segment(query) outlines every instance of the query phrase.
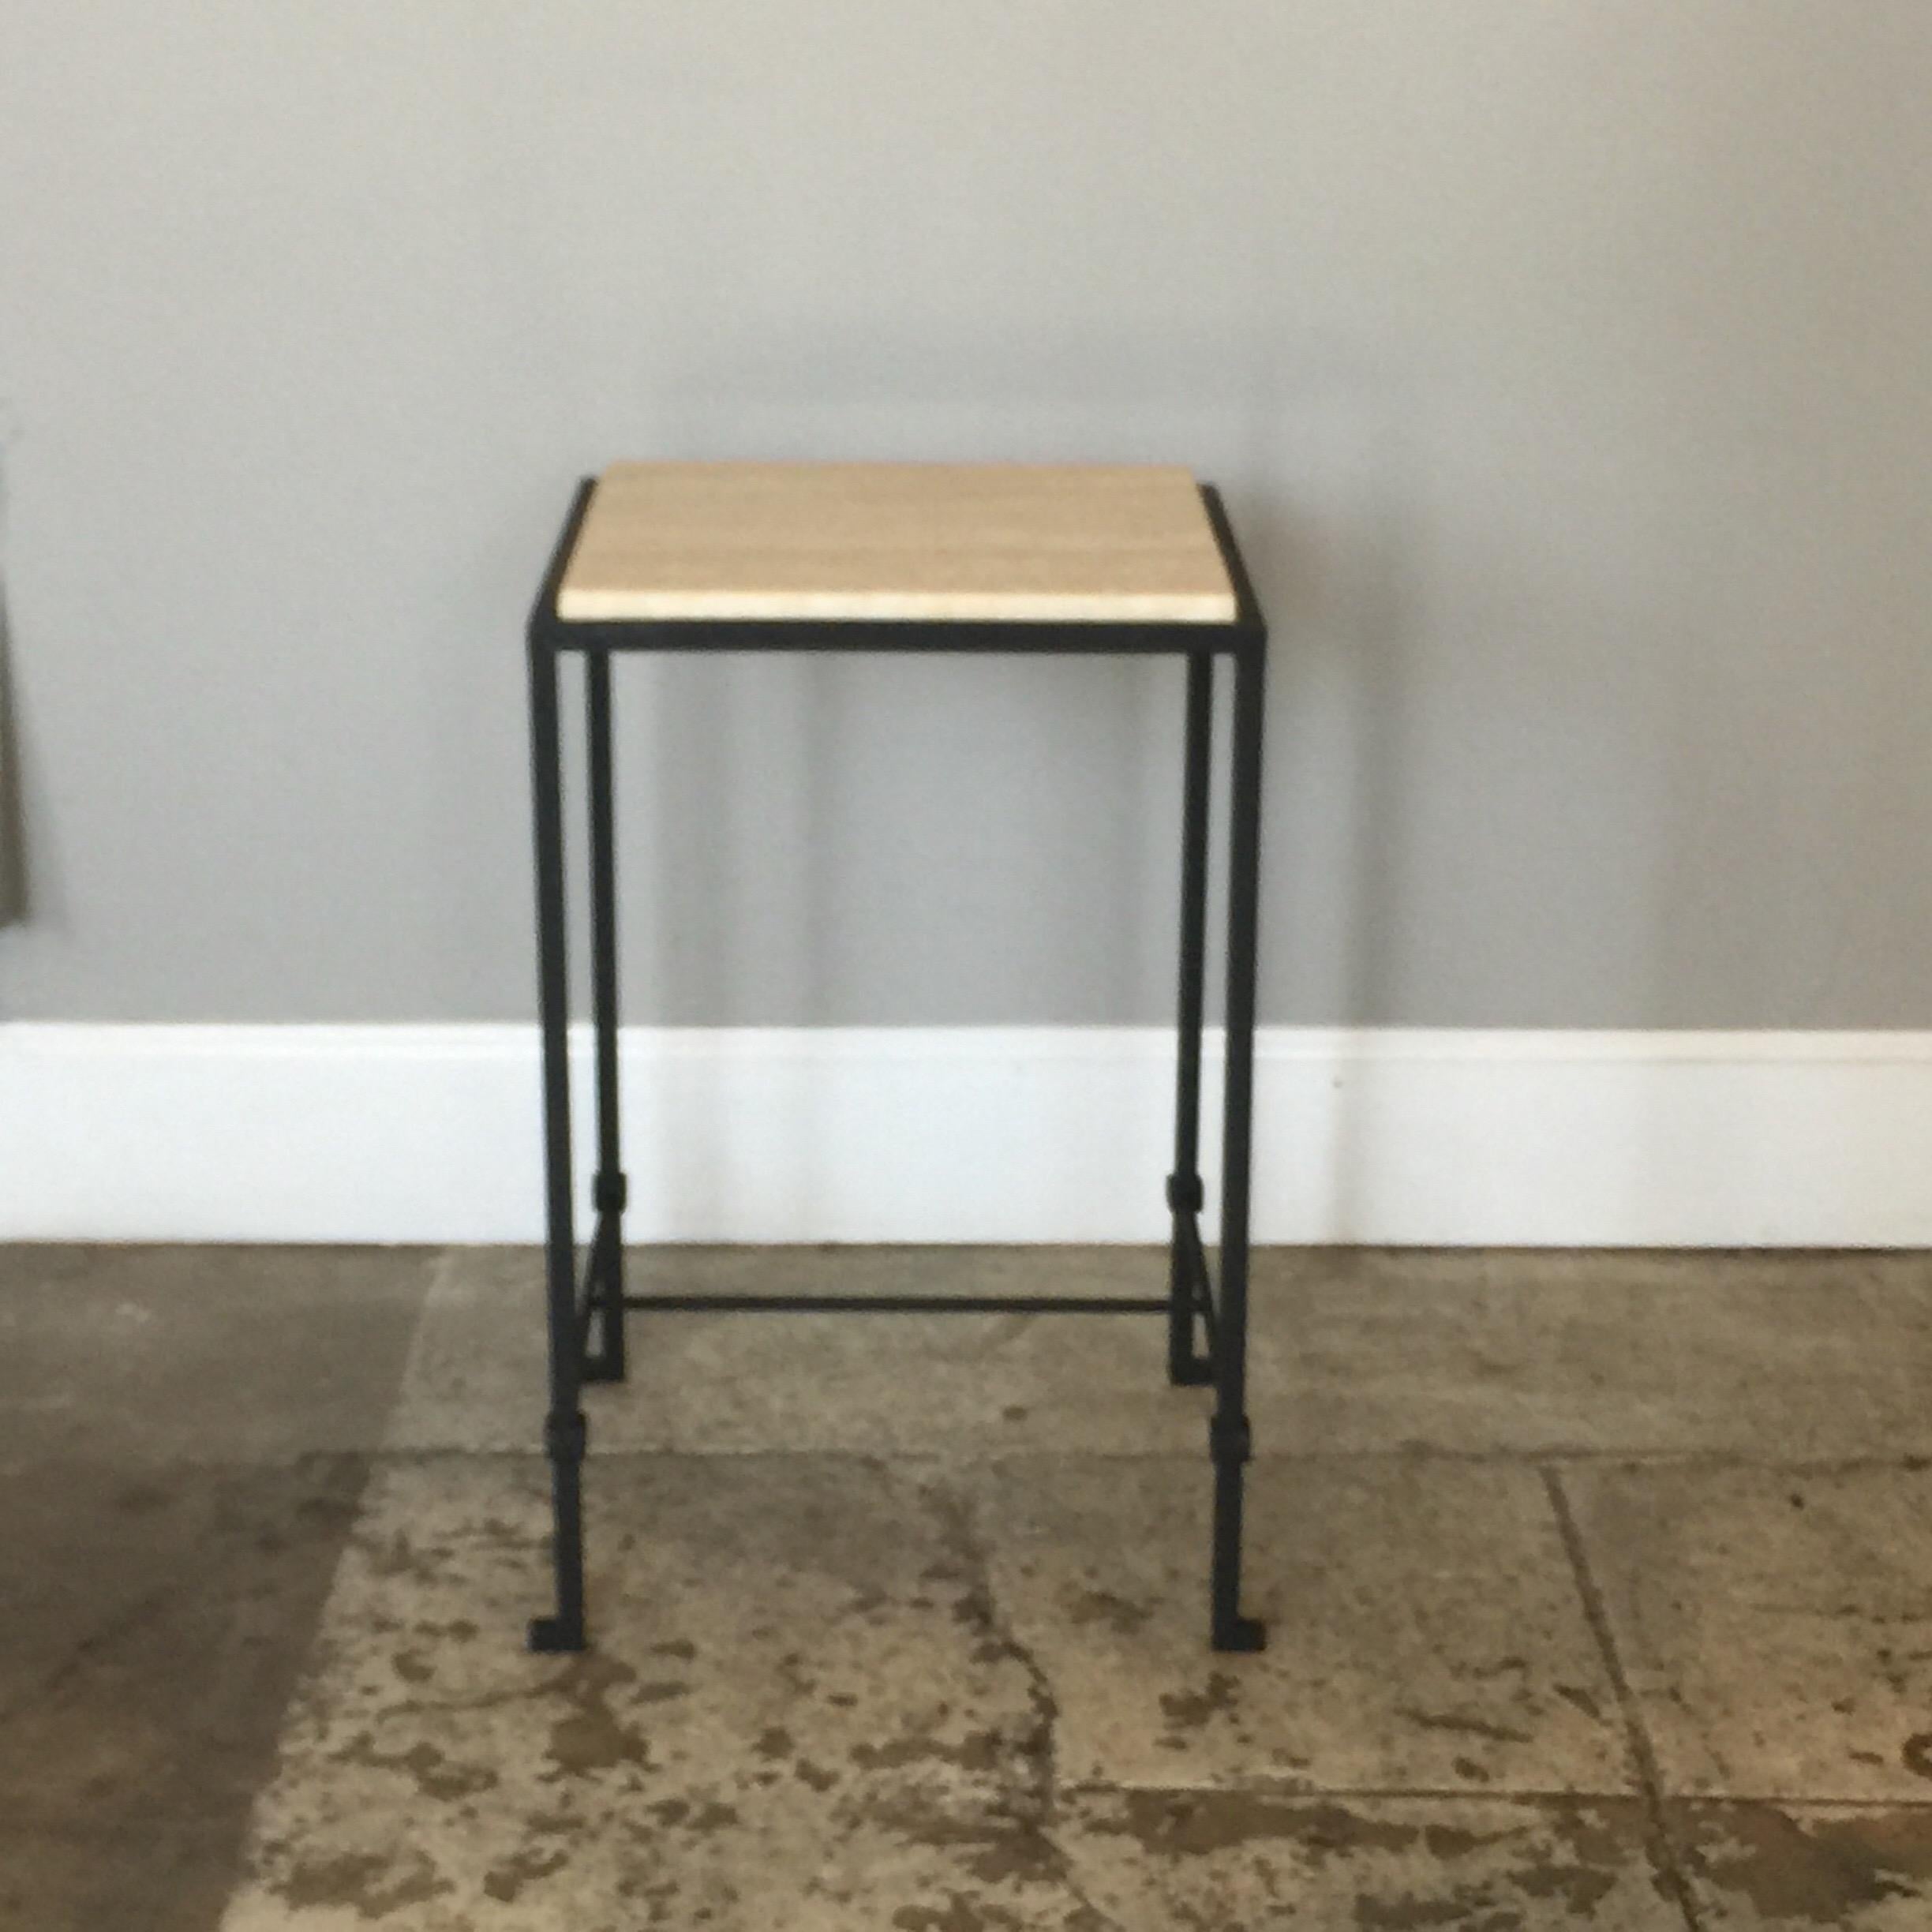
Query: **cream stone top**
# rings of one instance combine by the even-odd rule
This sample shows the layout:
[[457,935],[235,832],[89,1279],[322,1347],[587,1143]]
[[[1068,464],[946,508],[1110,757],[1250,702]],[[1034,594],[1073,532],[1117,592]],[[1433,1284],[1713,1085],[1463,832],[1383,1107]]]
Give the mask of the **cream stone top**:
[[600,477],[559,588],[558,615],[566,621],[697,619],[1230,623],[1237,614],[1236,599],[1194,477],[1178,466],[719,462],[619,463]]

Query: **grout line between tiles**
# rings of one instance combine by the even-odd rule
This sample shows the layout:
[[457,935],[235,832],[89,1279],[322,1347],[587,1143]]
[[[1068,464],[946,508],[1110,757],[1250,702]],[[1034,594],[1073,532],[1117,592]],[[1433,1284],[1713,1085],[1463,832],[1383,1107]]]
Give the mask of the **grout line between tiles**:
[[1721,1794],[1676,1793],[1667,1801],[1675,1807],[1780,1808],[1799,1813],[1841,1813],[1860,1816],[1878,1812],[1932,1812],[1932,1799],[1904,1795],[1879,1795],[1858,1798],[1803,1796],[1790,1794],[1724,1793]]
[[462,1251],[447,1245],[434,1252],[426,1272],[414,1319],[401,1354],[400,1364],[389,1402],[377,1434],[376,1455],[388,1454],[402,1425],[402,1419],[417,1381],[419,1359],[426,1343],[440,1294],[454,1275]]
[[[1166,1797],[1249,1795],[1283,1802],[1318,1803],[1340,1799],[1382,1802],[1469,1804],[1492,1802],[1540,1807],[1589,1806],[1646,1807],[1644,1795],[1628,1789],[1516,1788],[1500,1785],[1463,1785],[1453,1788],[1260,1780],[1222,1784],[1158,1785],[1091,1780],[1060,1787],[1063,1795],[1077,1797],[1120,1795]],[[1864,1818],[1875,1812],[1932,1814],[1932,1799],[1889,1797],[1821,1799],[1780,1795],[1677,1795],[1664,1799],[1666,1807],[1781,1808],[1795,1813],[1830,1813]]]
[[1059,1787],[1063,1796],[1080,1797],[1119,1795],[1168,1798],[1255,1797],[1286,1803],[1324,1803],[1339,1799],[1383,1802],[1441,1803],[1462,1805],[1494,1803],[1541,1806],[1641,1806],[1642,1799],[1626,1787],[1611,1791],[1581,1788],[1556,1789],[1472,1784],[1454,1787],[1380,1785],[1290,1780],[1243,1780],[1222,1784],[1163,1785],[1089,1779]]
[[[1257,1451],[1252,1467],[1398,1463],[1515,1469],[1530,1473],[1576,1468],[1661,1468],[1713,1473],[1754,1471],[1779,1477],[1929,1473],[1932,1461],[1921,1455],[1782,1461],[1754,1456],[1621,1449],[1570,1454],[1533,1450],[1487,1452],[1406,1450]],[[669,1442],[608,1447],[596,1440],[603,1397],[597,1396],[589,1409],[593,1462],[655,1456],[736,1458],[781,1455],[882,1458],[911,1465],[972,1467],[1041,1458],[1092,1462],[1200,1462],[1205,1470],[1208,1459],[1193,1447],[1115,1449],[1028,1443],[937,1450],[897,1447],[889,1443],[705,1444]],[[386,1440],[373,1453],[391,1457],[459,1455],[481,1457],[541,1455],[541,1388],[530,1410],[536,1417],[525,1440],[483,1442]]]
[[1586,1620],[1597,1642],[1625,1724],[1627,1746],[1649,1825],[1658,1872],[1668,1887],[1690,1932],[1702,1932],[1702,1918],[1687,1877],[1679,1861],[1667,1814],[1660,1766],[1638,1702],[1618,1652],[1606,1605],[1591,1568],[1582,1533],[1558,1469],[1544,1466],[1540,1470],[1559,1533],[1569,1559]]

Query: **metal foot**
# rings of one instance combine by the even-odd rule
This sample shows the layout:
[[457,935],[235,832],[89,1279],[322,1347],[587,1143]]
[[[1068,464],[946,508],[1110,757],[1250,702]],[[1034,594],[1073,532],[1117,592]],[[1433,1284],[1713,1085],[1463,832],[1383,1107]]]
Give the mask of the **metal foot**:
[[581,1380],[584,1383],[621,1383],[626,1380],[625,1365],[620,1361],[613,1360],[608,1354],[601,1352],[596,1355],[585,1357],[582,1367]]
[[1267,1627],[1260,1619],[1238,1615],[1226,1623],[1216,1625],[1212,1636],[1213,1649],[1220,1653],[1254,1653],[1266,1649]]
[[570,1624],[560,1616],[544,1616],[531,1619],[528,1631],[528,1647],[534,1653],[547,1654],[582,1653],[587,1648],[586,1635],[581,1619]]
[[[1244,1413],[1227,1413],[1225,1406],[1210,1422],[1209,1432],[1214,1466],[1214,1529],[1209,1597],[1212,1648],[1221,1653],[1256,1653],[1265,1647],[1265,1627],[1260,1620],[1241,1614],[1245,1468],[1251,1452],[1249,1424]],[[1224,1406],[1228,1392],[1224,1385],[1221,1395]]]
[[1198,1354],[1190,1357],[1170,1358],[1169,1377],[1171,1385],[1191,1387],[1210,1385],[1214,1380],[1214,1365],[1210,1358]]

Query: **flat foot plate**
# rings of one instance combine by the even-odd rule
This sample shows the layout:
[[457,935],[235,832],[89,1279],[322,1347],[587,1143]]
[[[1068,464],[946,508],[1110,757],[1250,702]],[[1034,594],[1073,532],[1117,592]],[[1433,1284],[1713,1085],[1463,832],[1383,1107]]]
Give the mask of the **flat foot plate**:
[[1264,1651],[1267,1641],[1266,1626],[1259,1619],[1237,1616],[1229,1624],[1215,1630],[1212,1646],[1218,1653],[1252,1653]]
[[558,1617],[540,1617],[531,1620],[528,1631],[528,1647],[532,1652],[541,1654],[578,1653],[586,1648],[586,1635],[581,1623],[571,1627]]

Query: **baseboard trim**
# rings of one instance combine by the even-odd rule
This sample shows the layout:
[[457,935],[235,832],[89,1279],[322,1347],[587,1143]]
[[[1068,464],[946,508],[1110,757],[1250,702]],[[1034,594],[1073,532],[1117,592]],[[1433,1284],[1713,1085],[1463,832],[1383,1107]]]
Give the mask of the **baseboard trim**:
[[[1263,1241],[1435,1245],[1897,1247],[1932,1245],[1932,1034],[1533,1032],[1264,1029],[1258,1043],[1255,1232]],[[532,1241],[540,1234],[535,1032],[520,1026],[163,1026],[16,1023],[0,1027],[0,1238],[487,1243]],[[627,1029],[622,1049],[632,1235],[641,1241],[1136,1241],[1161,1239],[1171,1114],[1171,1035],[1163,1028]]]

